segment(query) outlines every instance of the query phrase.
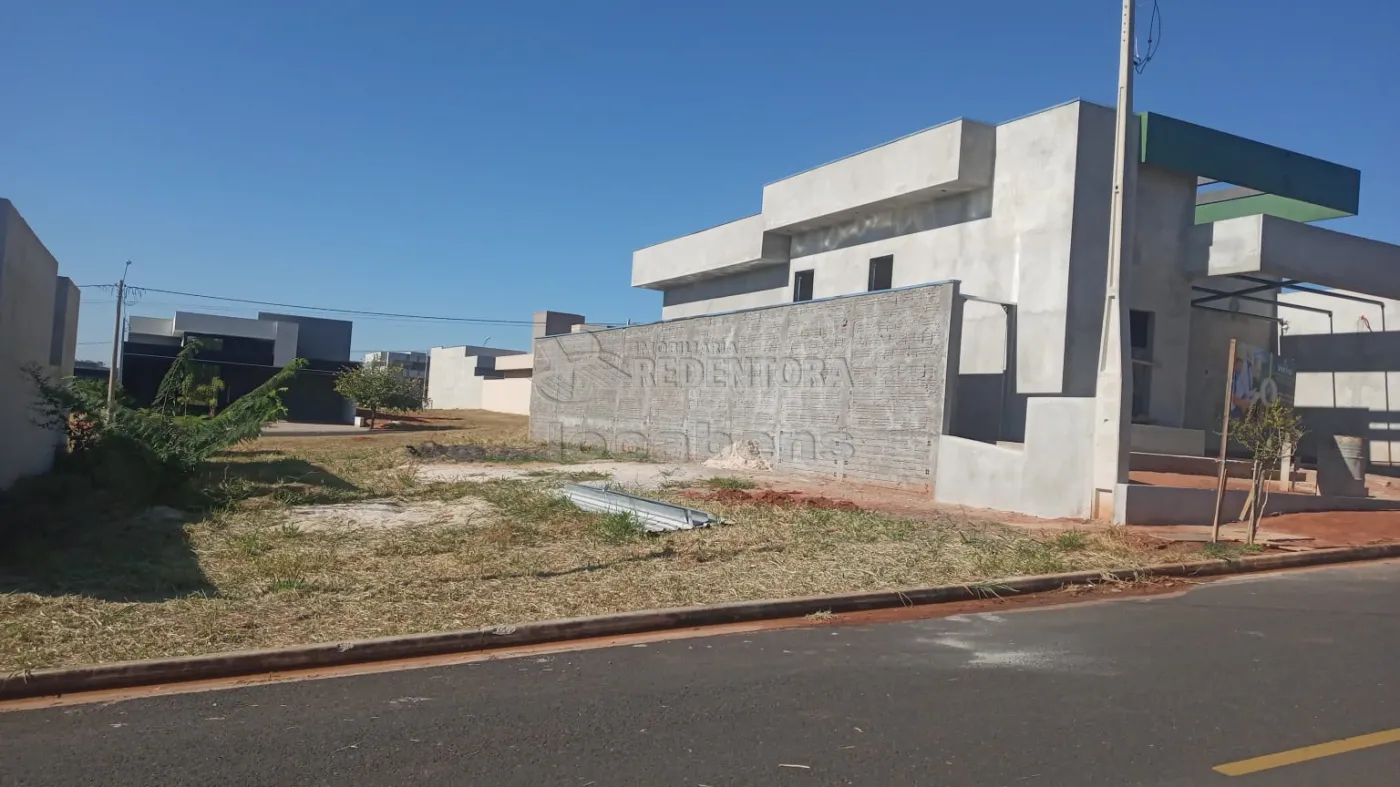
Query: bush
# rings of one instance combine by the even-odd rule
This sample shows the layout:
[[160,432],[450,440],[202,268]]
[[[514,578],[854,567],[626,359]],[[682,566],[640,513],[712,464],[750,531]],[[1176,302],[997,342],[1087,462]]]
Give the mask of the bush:
[[24,510],[51,509],[65,501],[41,499],[80,486],[88,506],[94,502],[92,494],[100,492],[104,507],[122,507],[118,501],[134,506],[146,504],[182,485],[199,465],[219,452],[259,436],[263,425],[285,413],[280,396],[287,382],[304,363],[300,358],[275,374],[269,380],[212,417],[176,415],[166,391],[179,391],[198,345],[192,343],[183,348],[162,384],[155,408],[135,408],[123,396],[107,407],[105,386],[70,378],[55,381],[39,366],[25,368],[36,390],[35,421],[41,425],[65,431],[68,451],[59,457],[51,477],[18,485],[0,501],[0,514],[25,519]]

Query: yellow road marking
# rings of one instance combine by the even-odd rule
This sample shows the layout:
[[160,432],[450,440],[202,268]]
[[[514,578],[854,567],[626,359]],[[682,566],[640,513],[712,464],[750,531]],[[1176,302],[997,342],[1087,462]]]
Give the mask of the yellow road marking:
[[1374,747],[1390,743],[1400,742],[1400,728],[1392,729],[1314,745],[1216,766],[1213,770],[1229,776],[1238,776]]

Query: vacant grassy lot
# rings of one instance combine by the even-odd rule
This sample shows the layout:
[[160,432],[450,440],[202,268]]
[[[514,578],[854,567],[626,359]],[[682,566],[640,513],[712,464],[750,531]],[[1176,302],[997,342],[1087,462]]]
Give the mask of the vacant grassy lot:
[[[531,447],[521,417],[472,412],[441,417],[420,430],[347,437],[265,438],[222,459],[201,478],[203,506],[103,518],[50,530],[9,545],[0,556],[0,670],[6,671],[453,629],[647,608],[993,579],[1012,575],[1160,563],[1164,554],[1127,536],[1081,531],[1039,538],[1005,526],[948,519],[907,519],[880,514],[712,502],[703,506],[733,523],[724,527],[656,536],[640,536],[628,519],[582,513],[551,490],[571,477],[567,467],[534,471],[521,479],[424,485],[414,481],[405,447],[429,439],[442,443],[471,443],[524,459],[597,459],[588,452]],[[423,516],[412,525],[352,528],[304,524],[304,507],[388,499]],[[743,480],[723,476],[710,484],[718,489],[743,487]]]

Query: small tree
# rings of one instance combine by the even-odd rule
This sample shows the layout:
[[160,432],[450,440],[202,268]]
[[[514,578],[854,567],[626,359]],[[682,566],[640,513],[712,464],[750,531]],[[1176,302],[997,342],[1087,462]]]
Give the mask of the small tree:
[[[175,396],[180,389],[181,364],[174,364],[161,383],[155,408],[136,408],[120,397],[111,408],[106,407],[106,387],[73,378],[53,380],[44,368],[31,364],[25,368],[37,392],[32,414],[37,425],[65,429],[73,454],[98,453],[105,445],[122,450],[135,449],[151,458],[171,478],[187,476],[218,452],[260,436],[263,425],[285,414],[280,395],[306,361],[297,359],[211,418],[184,418],[174,412]],[[190,346],[182,348],[179,361],[187,360],[196,350]]]
[[1247,409],[1242,417],[1231,423],[1231,435],[1249,451],[1253,463],[1250,489],[1243,515],[1248,521],[1247,543],[1253,545],[1266,498],[1265,478],[1271,468],[1278,468],[1283,457],[1290,455],[1304,433],[1300,418],[1294,408],[1276,399],[1268,403],[1256,402]]
[[226,386],[223,380],[216,374],[201,382],[191,381],[184,392],[183,399],[187,405],[192,404],[208,407],[208,413],[211,418],[216,414],[219,396]]
[[335,390],[343,396],[354,401],[359,406],[370,410],[369,427],[374,428],[380,410],[416,411],[422,408],[421,386],[405,375],[402,369],[381,364],[368,364],[363,366],[348,368],[340,372],[336,377]]

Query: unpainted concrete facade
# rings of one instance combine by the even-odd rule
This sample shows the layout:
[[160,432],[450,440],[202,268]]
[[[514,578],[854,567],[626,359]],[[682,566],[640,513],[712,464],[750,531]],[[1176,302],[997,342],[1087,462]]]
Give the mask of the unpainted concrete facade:
[[1329,313],[1283,308],[1279,314],[1287,321],[1280,343],[1282,354],[1294,360],[1298,372],[1296,403],[1309,430],[1300,449],[1303,458],[1316,459],[1319,436],[1338,434],[1365,437],[1369,442],[1369,460],[1372,466],[1400,472],[1400,300],[1369,297],[1356,292],[1336,291],[1330,294],[1294,291],[1279,294],[1278,303],[1324,310]]
[[[639,250],[633,256],[633,286],[661,290],[664,321],[840,296],[944,280],[958,281],[961,303],[947,427],[937,444],[935,495],[939,500],[1058,517],[1091,515],[1093,437],[1114,152],[1114,110],[1079,100],[994,126],[960,119],[764,186],[763,213]],[[1242,293],[1286,276],[1386,295],[1399,288],[1400,248],[1307,225],[1283,216],[1321,218],[1355,214],[1359,173],[1352,169],[1147,112],[1130,122],[1128,200],[1135,223],[1123,274],[1129,319],[1121,343],[1131,349],[1130,449],[1143,452],[1205,454],[1218,431],[1229,340],[1275,346],[1277,310],[1268,292],[1259,302],[1237,297],[1204,309],[1196,302],[1203,293]]]
[[950,412],[946,382],[955,379],[961,304],[955,283],[946,283],[542,339],[535,341],[535,374],[530,411],[532,436],[537,440],[606,446],[613,450],[644,450],[656,456],[687,459],[710,457],[735,444],[750,443],[776,467],[869,482],[931,489]]
[[8,199],[0,199],[0,490],[8,487],[21,477],[42,473],[50,468],[56,452],[62,448],[62,434],[34,424],[33,409],[36,391],[25,369],[33,366],[55,377],[70,375],[73,371],[80,292],[69,279],[58,275],[59,264]]
[[493,373],[496,357],[522,355],[524,351],[471,345],[450,347],[433,347],[429,354],[429,374],[427,387],[429,407],[433,409],[483,409],[483,384],[485,376]]

